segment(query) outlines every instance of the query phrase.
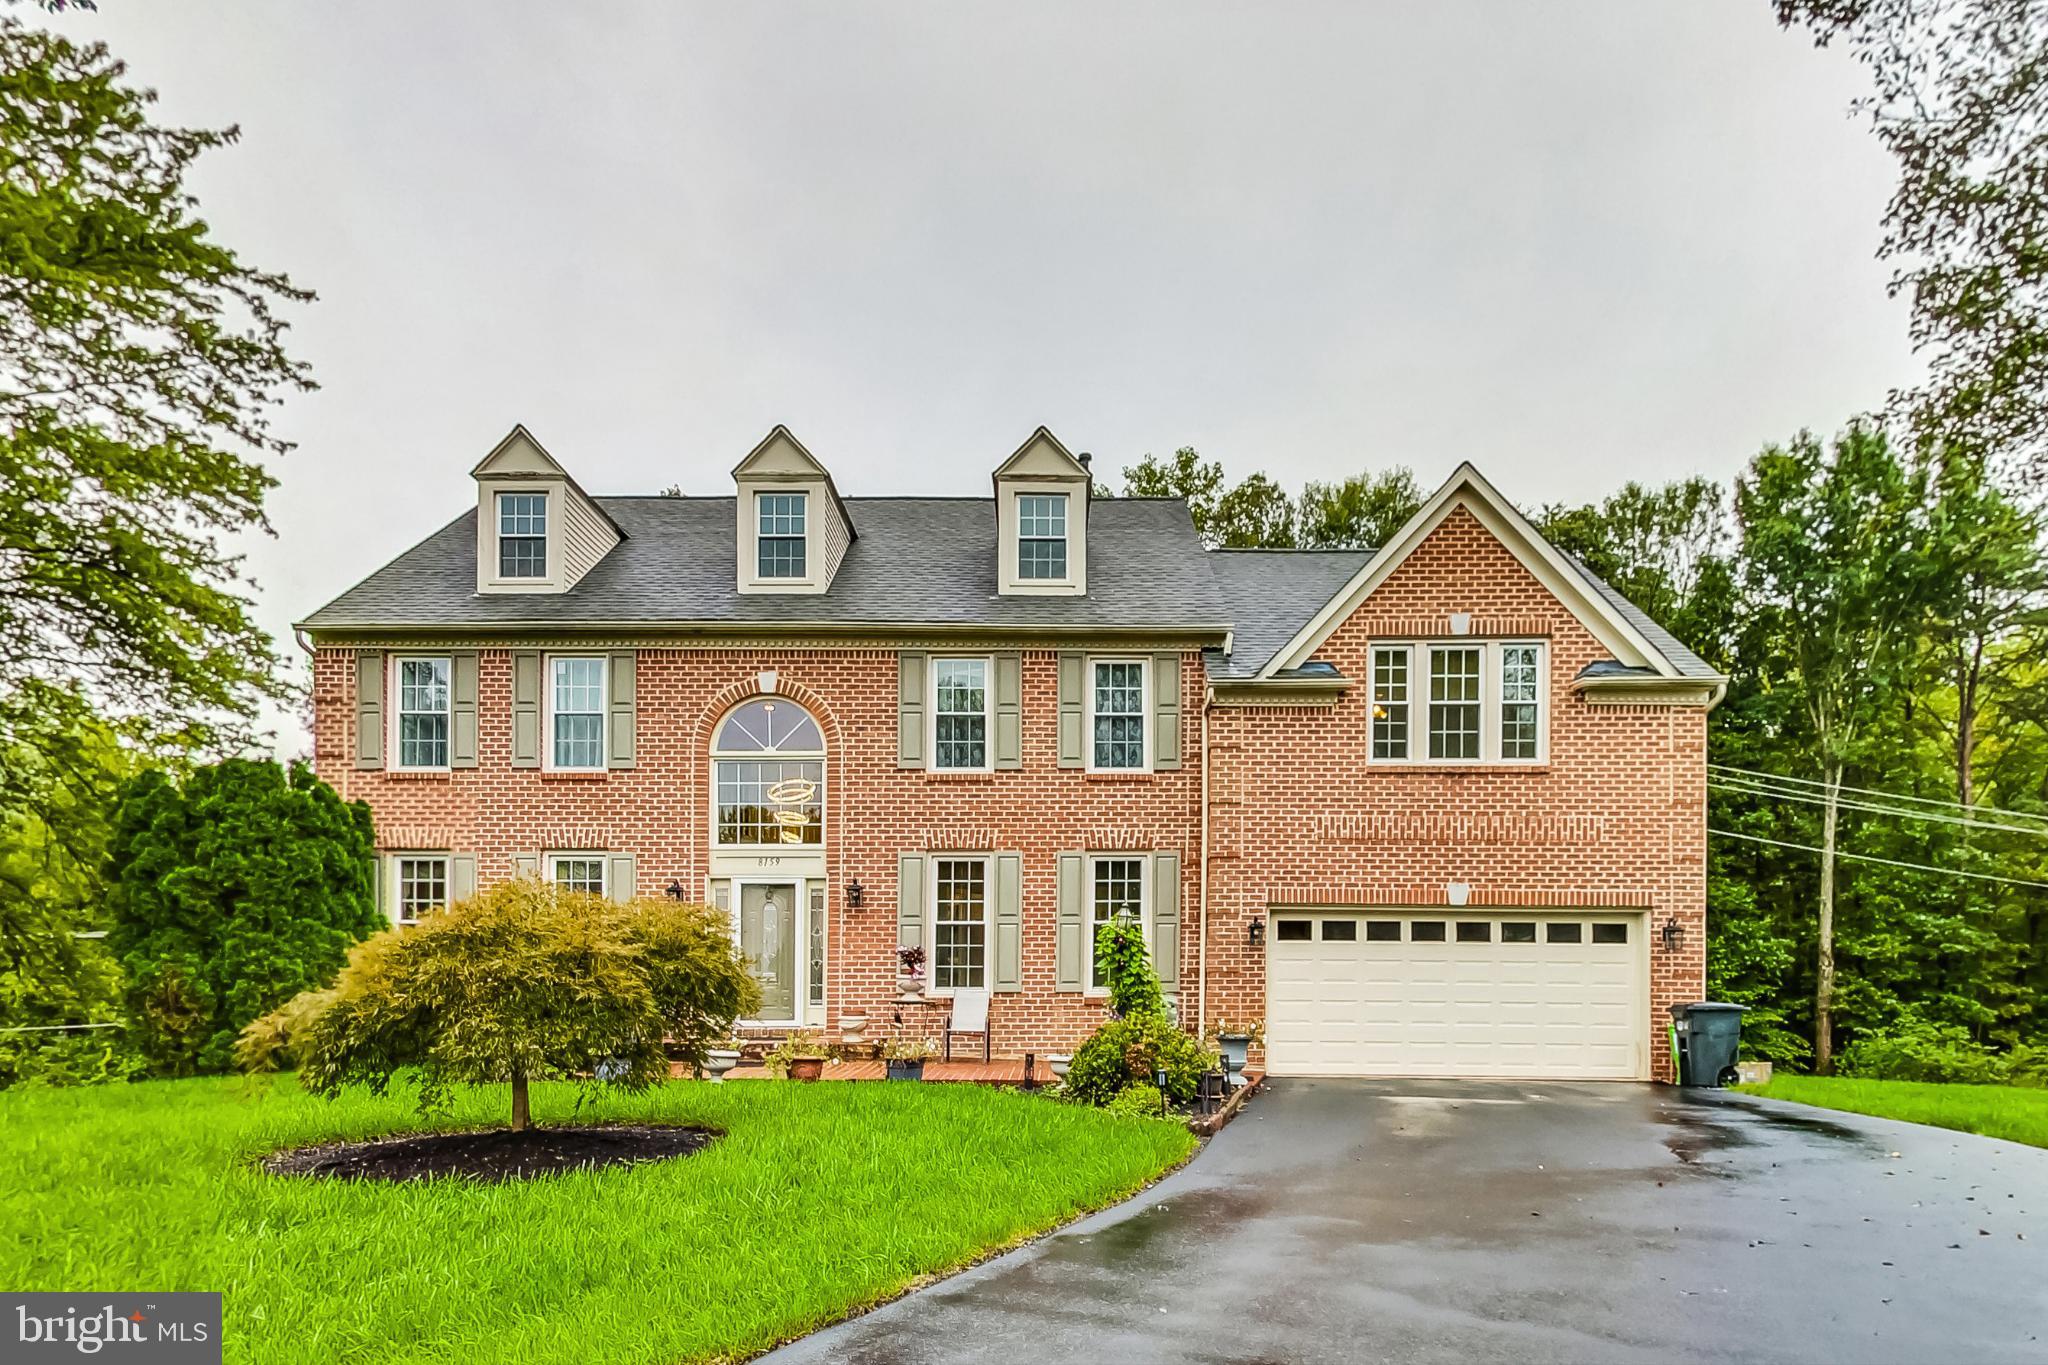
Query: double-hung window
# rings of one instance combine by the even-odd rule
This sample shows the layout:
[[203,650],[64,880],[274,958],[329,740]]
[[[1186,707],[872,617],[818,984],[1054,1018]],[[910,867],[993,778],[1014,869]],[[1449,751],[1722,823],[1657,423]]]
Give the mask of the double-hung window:
[[932,865],[934,916],[931,962],[932,983],[935,990],[978,989],[987,986],[986,953],[988,939],[987,860],[978,858],[937,858]]
[[549,876],[559,888],[565,891],[580,892],[603,896],[605,892],[605,858],[594,854],[556,854],[549,857]]
[[1099,857],[1092,860],[1092,887],[1090,937],[1088,948],[1090,990],[1107,990],[1107,982],[1096,959],[1095,944],[1102,925],[1119,920],[1127,921],[1144,927],[1144,889],[1146,862],[1143,858],[1118,857]]
[[807,496],[804,492],[757,493],[757,576],[762,579],[804,579],[807,575]]
[[1094,659],[1091,666],[1092,768],[1105,771],[1140,771],[1146,768],[1146,672],[1143,660]]
[[1431,646],[1429,653],[1428,756],[1433,760],[1478,760],[1481,756],[1481,688],[1483,648],[1477,646]]
[[449,766],[450,706],[450,659],[446,657],[400,657],[394,661],[394,691],[395,767],[403,769],[443,770]]
[[982,658],[935,658],[932,662],[933,684],[933,764],[936,769],[981,770],[988,768],[988,684],[989,660]]
[[550,767],[560,770],[595,770],[605,767],[605,659],[598,657],[550,657]]
[[446,907],[449,899],[449,859],[443,855],[404,855],[397,859],[397,884],[394,905],[396,922],[403,925],[415,924],[422,915]]
[[507,493],[498,493],[496,500],[498,524],[499,572],[500,579],[541,579],[547,577],[547,495],[543,493]]
[[1473,763],[1540,763],[1547,753],[1548,670],[1546,646],[1539,641],[1457,641],[1373,644],[1369,651],[1368,755],[1372,762]]
[[1063,580],[1068,579],[1067,494],[1019,494],[1017,500],[1018,547],[1018,579],[1023,580]]

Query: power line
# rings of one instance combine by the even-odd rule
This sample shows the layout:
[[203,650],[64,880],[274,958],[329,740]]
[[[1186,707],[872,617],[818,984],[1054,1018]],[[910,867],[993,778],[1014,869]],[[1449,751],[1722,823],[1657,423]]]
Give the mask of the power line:
[[[2048,891],[2048,883],[1959,870],[1837,850],[1835,857],[1842,859],[1874,863],[1946,876],[1972,879]],[[1825,853],[1819,847],[1711,828],[1709,834],[1749,842],[1814,853]]]
[[[1839,809],[1879,814],[1920,821],[1928,821],[2048,839],[2048,828],[2024,825],[2011,825],[1988,820],[1952,815],[1944,812],[1904,810],[1876,803],[1837,798],[1836,804]],[[1753,795],[1820,806],[1828,804],[1825,797],[1803,791],[1775,789],[1764,783],[1710,777],[1707,782],[1710,789]]]
[[[1836,790],[1883,798],[1890,801],[1977,812],[1992,811],[2001,816],[2048,823],[2048,815],[2002,808],[1990,808],[1942,799],[1928,798],[1836,783]],[[1706,766],[1710,770],[1769,783],[1809,788],[1825,791],[1828,784],[1817,780],[1793,777],[1709,761]]]

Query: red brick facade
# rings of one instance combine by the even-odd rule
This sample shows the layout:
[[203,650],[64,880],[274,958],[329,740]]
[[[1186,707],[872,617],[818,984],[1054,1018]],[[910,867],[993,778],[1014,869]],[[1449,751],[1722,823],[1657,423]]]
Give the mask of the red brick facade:
[[[1068,1050],[1102,1015],[1098,1001],[1055,989],[1056,857],[1063,851],[1180,853],[1180,998],[1183,1020],[1264,1016],[1264,949],[1250,944],[1248,926],[1278,904],[1441,906],[1449,883],[1469,884],[1471,906],[1642,908],[1650,966],[1651,1064],[1665,1078],[1664,1005],[1700,995],[1704,978],[1705,710],[1701,706],[1592,705],[1570,686],[1582,667],[1610,652],[1466,510],[1446,518],[1315,654],[1358,684],[1333,705],[1206,706],[1200,654],[1181,654],[1182,767],[1143,775],[1096,775],[1056,766],[1056,652],[1032,647],[1023,652],[1022,770],[956,775],[897,767],[897,644],[885,641],[804,648],[682,648],[648,642],[638,651],[635,766],[590,775],[511,767],[511,641],[479,653],[477,766],[431,776],[355,768],[355,658],[367,642],[323,639],[315,657],[316,766],[346,796],[372,805],[380,848],[473,852],[480,887],[513,875],[515,857],[586,848],[634,854],[639,893],[656,896],[674,880],[701,897],[710,874],[711,737],[717,721],[773,671],[777,693],[805,704],[825,730],[826,1022],[864,1009],[871,1034],[931,1031],[935,1007],[895,1001],[896,883],[899,855],[921,851],[1022,854],[1022,990],[995,995],[991,1017],[998,1052]],[[1368,763],[1368,641],[1448,637],[1453,613],[1471,613],[1471,636],[1548,642],[1548,760],[1540,765],[1392,768]],[[1209,780],[1207,907],[1201,905],[1203,765]],[[866,890],[862,909],[847,906],[845,888],[857,878]],[[1667,949],[1658,930],[1675,917],[1683,942]]]

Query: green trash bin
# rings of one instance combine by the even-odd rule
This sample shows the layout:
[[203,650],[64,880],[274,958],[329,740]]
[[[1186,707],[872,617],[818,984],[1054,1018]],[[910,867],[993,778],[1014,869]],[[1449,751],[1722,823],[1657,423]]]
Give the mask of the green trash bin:
[[1681,1086],[1723,1087],[1735,1084],[1741,1017],[1747,1007],[1722,1002],[1691,1002],[1670,1006]]

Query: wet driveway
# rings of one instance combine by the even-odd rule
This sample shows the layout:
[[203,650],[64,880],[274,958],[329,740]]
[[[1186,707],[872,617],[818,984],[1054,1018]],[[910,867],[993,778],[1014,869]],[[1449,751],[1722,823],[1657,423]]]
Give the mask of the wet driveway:
[[779,1352],[774,1360],[897,1363],[1046,1360],[1270,1362],[1369,1361],[2048,1361],[2048,1150],[1735,1096],[1626,1085],[1363,1081],[1275,1082],[1188,1167],[1133,1202]]

